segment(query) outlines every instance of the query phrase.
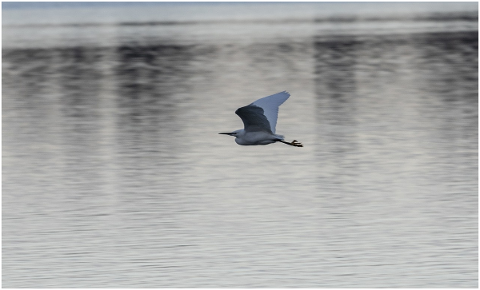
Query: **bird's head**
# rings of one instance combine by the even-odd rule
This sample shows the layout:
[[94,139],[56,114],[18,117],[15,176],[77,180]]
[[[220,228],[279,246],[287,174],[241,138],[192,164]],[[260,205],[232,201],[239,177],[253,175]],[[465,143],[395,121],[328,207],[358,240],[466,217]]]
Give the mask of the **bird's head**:
[[228,133],[220,133],[218,134],[223,134],[236,137],[244,130],[242,129],[241,129]]

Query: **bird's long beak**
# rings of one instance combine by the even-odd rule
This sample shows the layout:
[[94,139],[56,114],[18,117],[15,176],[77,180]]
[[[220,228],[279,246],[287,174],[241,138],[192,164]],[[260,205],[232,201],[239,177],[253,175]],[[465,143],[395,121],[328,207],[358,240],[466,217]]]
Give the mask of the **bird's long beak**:
[[218,134],[223,134],[231,136],[233,136],[233,133],[220,133]]

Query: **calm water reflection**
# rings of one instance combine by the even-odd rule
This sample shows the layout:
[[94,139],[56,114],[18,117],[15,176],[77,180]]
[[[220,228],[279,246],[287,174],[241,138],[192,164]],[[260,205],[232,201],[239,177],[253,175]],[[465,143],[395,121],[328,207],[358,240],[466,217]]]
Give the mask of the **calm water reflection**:
[[[283,34],[282,26],[240,23],[226,24],[209,34],[195,25],[152,25],[151,31],[179,30],[184,32],[176,38],[147,33],[144,26],[110,27],[119,36],[112,45],[70,45],[42,47],[50,40],[34,45],[7,47],[3,52],[3,287],[478,287],[478,235],[478,43],[477,30],[415,31],[391,30],[387,33],[321,32],[314,21],[291,24],[292,31],[302,30],[304,34]],[[287,89],[293,96],[281,107],[277,132],[304,143],[304,149],[275,144],[269,146],[243,147],[216,133],[241,128],[241,121],[234,113],[235,109],[263,96]],[[223,38],[222,29],[233,32],[238,38]],[[187,42],[183,35],[197,35]]]

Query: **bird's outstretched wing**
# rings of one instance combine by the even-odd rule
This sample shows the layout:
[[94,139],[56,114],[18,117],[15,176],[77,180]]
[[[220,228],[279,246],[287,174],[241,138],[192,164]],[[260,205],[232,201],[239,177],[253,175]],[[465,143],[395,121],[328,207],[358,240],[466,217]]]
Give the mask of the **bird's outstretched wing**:
[[269,122],[264,114],[264,110],[260,107],[251,104],[240,108],[235,111],[235,112],[242,120],[244,124],[244,130],[248,132],[257,132],[262,131],[266,132],[271,133],[271,126]]
[[289,92],[284,91],[279,93],[272,95],[259,99],[251,104],[250,106],[254,105],[263,109],[263,113],[267,120],[270,125],[270,129],[273,134],[276,130],[276,125],[278,116],[279,106],[285,102],[290,96]]

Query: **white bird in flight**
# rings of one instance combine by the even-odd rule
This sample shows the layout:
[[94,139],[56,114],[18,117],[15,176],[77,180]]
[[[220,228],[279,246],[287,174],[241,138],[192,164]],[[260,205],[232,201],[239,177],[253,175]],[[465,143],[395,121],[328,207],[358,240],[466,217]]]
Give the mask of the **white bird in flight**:
[[229,133],[218,133],[236,137],[235,142],[240,145],[265,145],[277,142],[281,142],[292,146],[303,147],[301,143],[296,140],[289,142],[284,141],[284,136],[275,134],[275,131],[278,115],[279,106],[285,102],[289,98],[290,94],[285,91],[259,99],[249,105],[239,108],[235,112],[242,120],[244,124],[244,129],[240,129]]

